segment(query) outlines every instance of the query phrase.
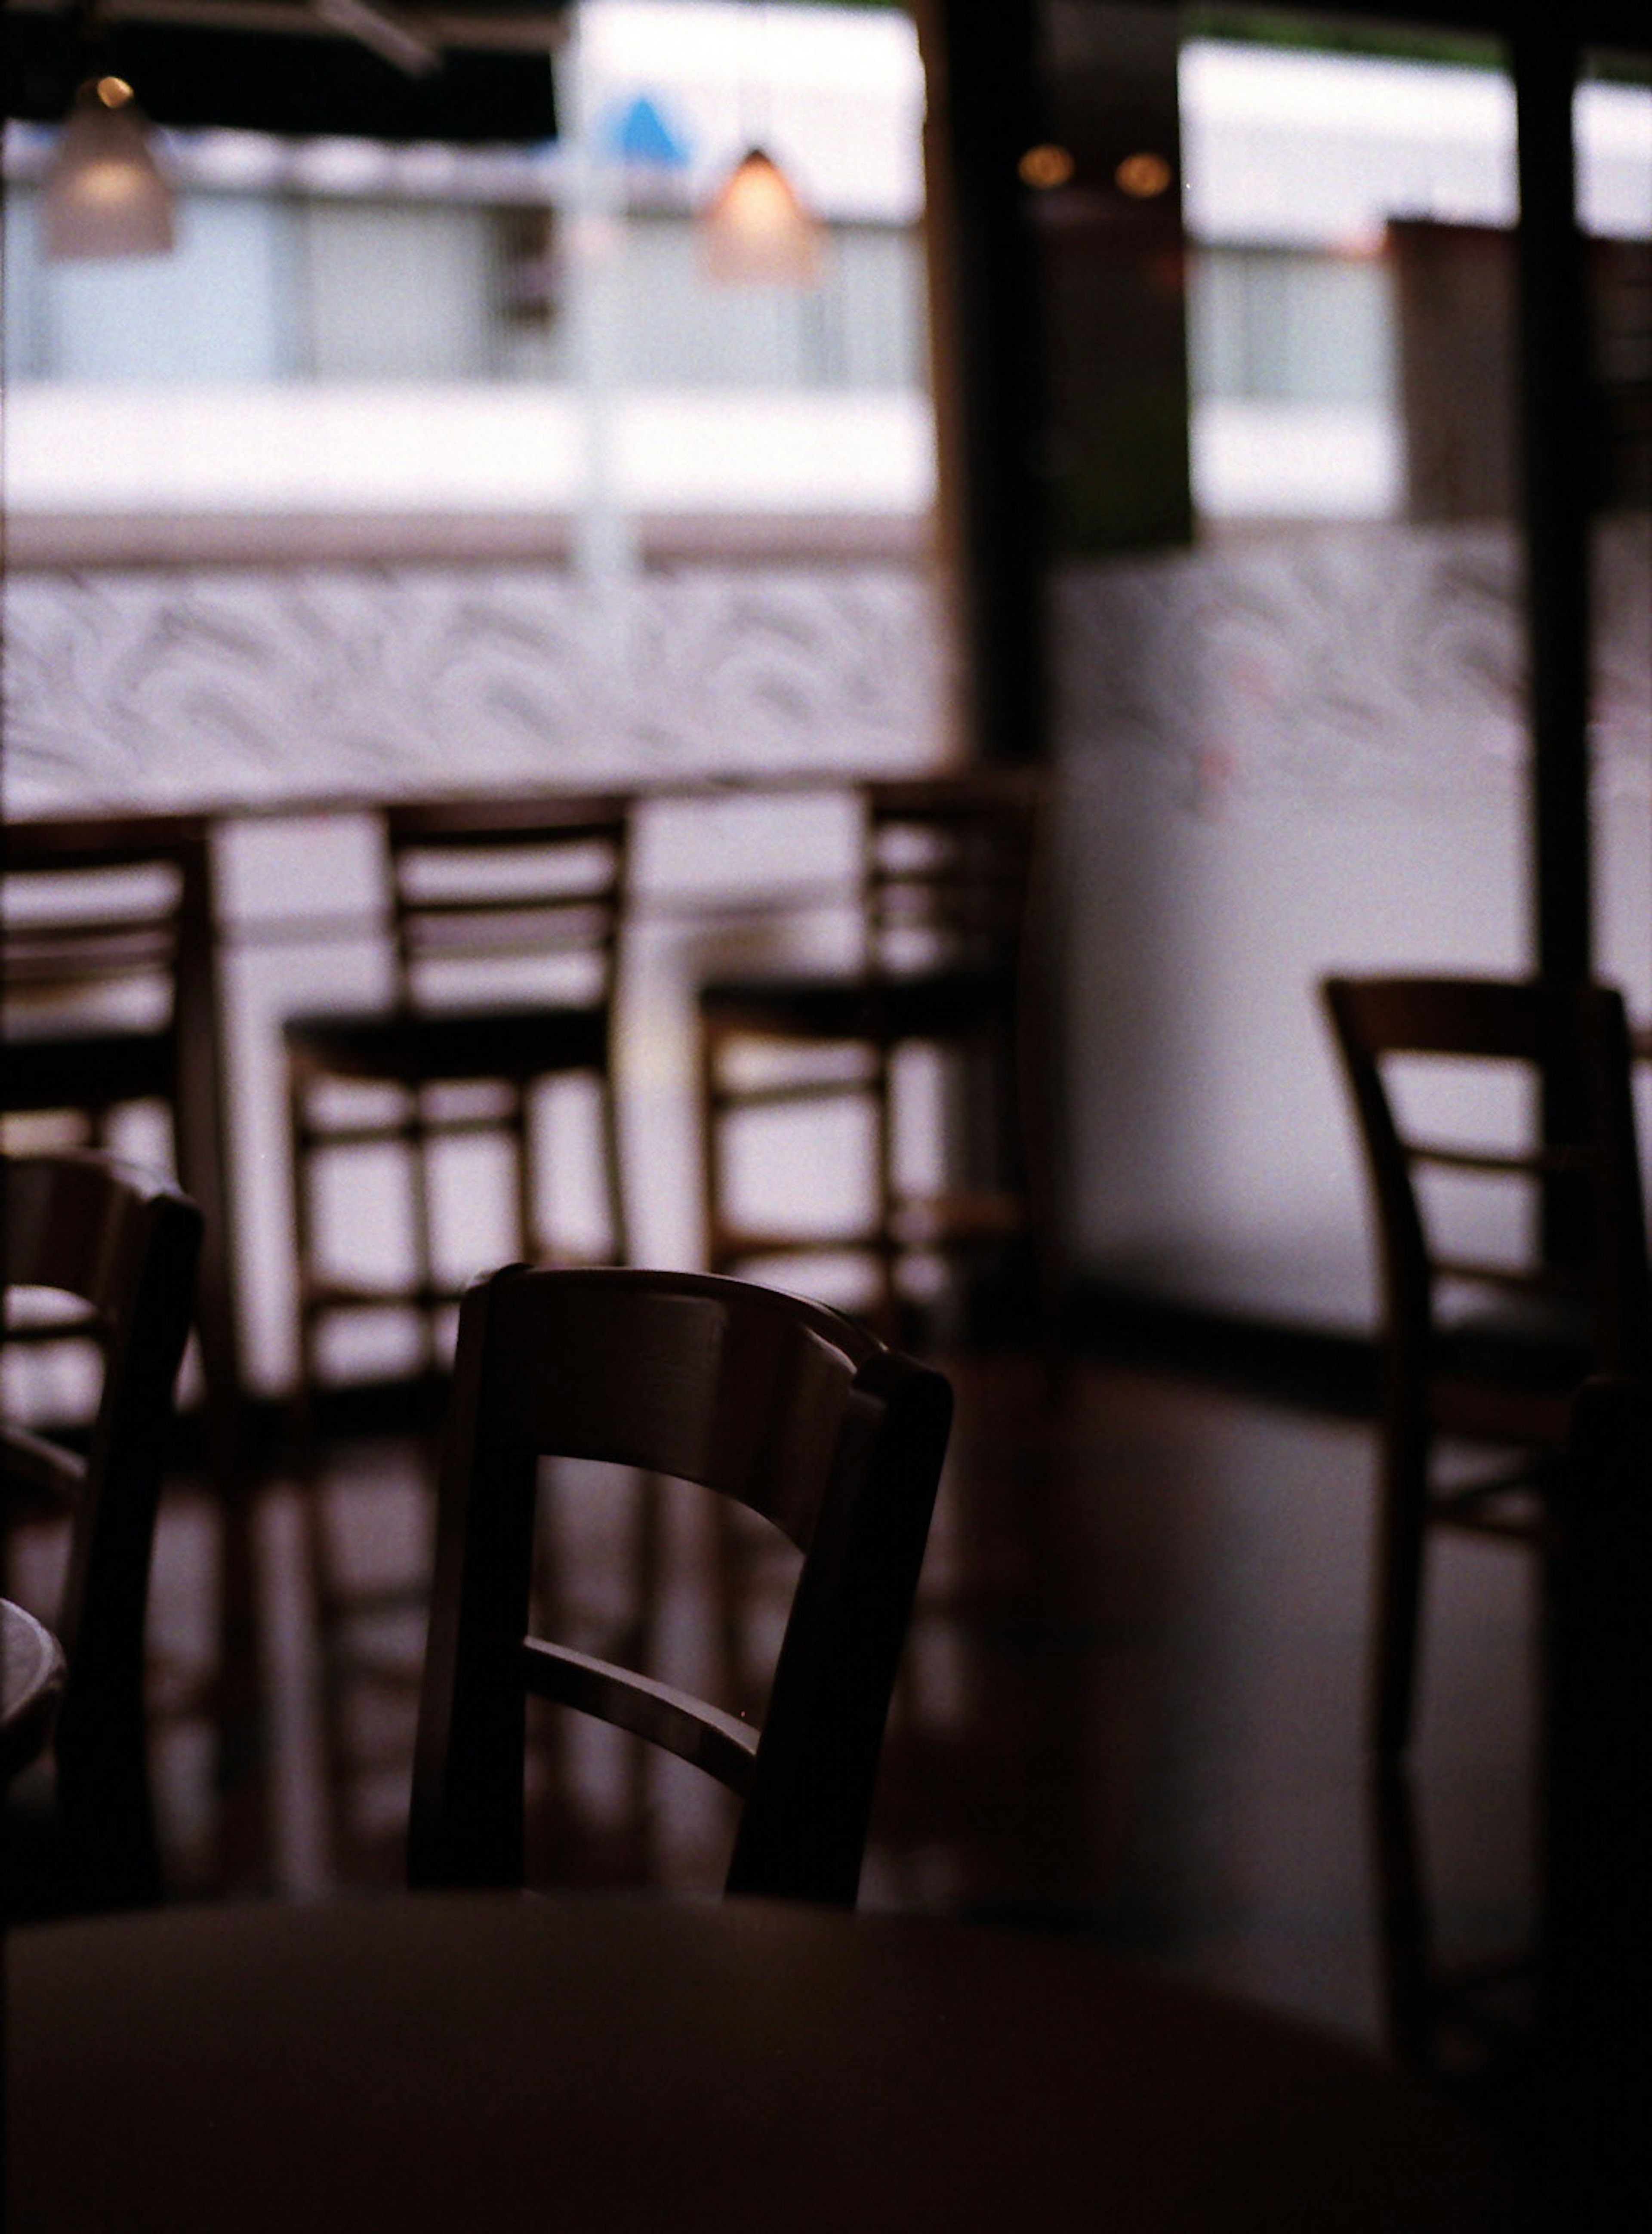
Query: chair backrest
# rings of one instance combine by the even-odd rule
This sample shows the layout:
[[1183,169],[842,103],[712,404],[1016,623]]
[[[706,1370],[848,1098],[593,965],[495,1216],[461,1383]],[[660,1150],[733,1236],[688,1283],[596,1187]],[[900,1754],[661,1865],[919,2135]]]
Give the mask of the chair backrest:
[[[0,942],[8,1035],[29,1048],[43,1040],[101,1026],[152,1032],[160,1049],[169,1036],[210,1027],[212,897],[206,824],[199,817],[157,817],[15,822],[4,833],[4,901]],[[10,1107],[36,1090],[20,1061],[6,1090]],[[153,1091],[171,1092],[164,1051],[158,1055]]]
[[595,797],[452,800],[395,803],[385,812],[400,992],[411,1003],[464,1005],[519,995],[599,1008],[611,998],[626,876],[628,816],[623,798]]
[[[742,1796],[727,1891],[853,1904],[888,1703],[917,1578],[950,1421],[951,1392],[944,1377],[889,1349],[835,1311],[738,1281],[702,1275],[629,1271],[533,1271],[513,1266],[476,1284],[462,1305],[450,1428],[439,1510],[435,1581],[417,1743],[408,1865],[415,1884],[516,1884],[522,1878],[525,1699],[530,1690],[627,1728],[705,1769]],[[605,1460],[701,1485],[765,1516],[805,1553],[760,1735],[746,1722],[636,1673],[526,1636],[536,1463],[542,1455]]]
[[[1384,977],[1327,980],[1323,991],[1348,1074],[1374,1185],[1391,1344],[1425,1342],[1434,1323],[1438,1290],[1446,1283],[1574,1315],[1596,1371],[1643,1370],[1649,1329],[1647,1241],[1636,1136],[1629,1038],[1622,995],[1603,984],[1538,980]],[[1529,1078],[1524,1140],[1453,1141],[1407,1122],[1390,1075],[1393,1059],[1418,1056],[1518,1066]],[[1522,1187],[1531,1198],[1525,1254],[1509,1259],[1450,1254],[1433,1244],[1417,1178],[1429,1171],[1505,1189]],[[1544,1208],[1562,1200],[1579,1244],[1554,1261],[1543,1254]],[[1565,1120],[1557,1137],[1536,1142],[1541,1083],[1560,1084]]]
[[1022,770],[983,770],[964,775],[878,781],[866,786],[863,886],[869,962],[893,972],[958,968],[989,972],[1013,982],[1018,970],[1033,867],[1039,793],[1035,781]]
[[154,1897],[157,1888],[145,1759],[144,1626],[154,1524],[176,1378],[191,1319],[202,1222],[195,1205],[161,1179],[94,1153],[0,1159],[3,1193],[3,1264],[6,1290],[51,1290],[87,1304],[102,1360],[102,1385],[88,1449],[83,1458],[18,1425],[0,1427],[0,1456],[9,1496],[22,1493],[61,1502],[70,1512],[69,1558],[61,1604],[51,1617],[68,1668],[55,1734],[58,1805],[78,1878],[75,1897],[88,1905],[116,1905]]

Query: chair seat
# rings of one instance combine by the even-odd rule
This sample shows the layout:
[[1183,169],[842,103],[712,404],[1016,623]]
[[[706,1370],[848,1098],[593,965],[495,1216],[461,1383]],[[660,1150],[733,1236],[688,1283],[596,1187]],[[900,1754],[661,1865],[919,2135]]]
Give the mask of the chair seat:
[[170,1030],[93,1027],[57,1032],[7,1031],[1,1053],[3,1106],[14,1111],[37,1111],[105,1107],[121,1101],[170,1099],[175,1088],[173,1046]]
[[1013,989],[1002,970],[954,969],[925,973],[869,972],[854,975],[781,976],[708,982],[698,992],[702,1015],[710,1023],[776,1037],[883,1042],[954,1037],[989,1027],[1009,1011]]
[[409,1085],[433,1079],[506,1079],[523,1081],[560,1070],[601,1070],[608,1061],[609,1016],[604,1006],[568,1007],[515,1005],[440,1009],[411,1009],[303,1015],[288,1019],[283,1029],[290,1054],[329,1075]]

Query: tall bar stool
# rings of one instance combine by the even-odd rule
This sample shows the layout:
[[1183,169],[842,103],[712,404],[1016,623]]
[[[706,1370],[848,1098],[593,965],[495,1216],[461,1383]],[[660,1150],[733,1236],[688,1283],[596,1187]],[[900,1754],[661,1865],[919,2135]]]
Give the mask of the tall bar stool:
[[0,961],[4,992],[3,1077],[0,1098],[16,1146],[108,1146],[124,1112],[146,1104],[164,1112],[175,1175],[204,1218],[194,1325],[202,1373],[202,1455],[222,1519],[219,1663],[211,1700],[189,1703],[212,1714],[217,1726],[225,1815],[222,1868],[238,1881],[261,1868],[264,1851],[255,1587],[250,1524],[251,1495],[245,1443],[221,1063],[219,958],[211,823],[204,816],[147,816],[15,821],[4,832],[4,913]]
[[[509,1147],[513,1231],[505,1253],[533,1262],[569,1261],[545,1234],[545,1179],[535,1128],[535,1091],[543,1081],[584,1075],[596,1088],[607,1242],[597,1262],[623,1262],[627,1252],[612,1055],[616,966],[625,883],[628,815],[620,798],[537,798],[398,802],[384,813],[395,974],[392,1003],[375,1010],[301,1014],[284,1023],[297,1261],[297,1341],[301,1395],[309,1410],[322,1383],[321,1335],[330,1321],[394,1310],[415,1320],[422,1371],[438,1372],[439,1321],[456,1306],[472,1272],[445,1277],[436,1259],[432,1163],[443,1141],[489,1135]],[[319,1179],[326,1163],[389,1147],[403,1152],[412,1264],[408,1277],[365,1280],[328,1262]]]
[[[434,1464],[446,1376],[445,1334],[470,1277],[491,1263],[620,1263],[628,1252],[613,1058],[616,975],[627,874],[627,811],[617,797],[401,802],[387,809],[383,824],[393,922],[394,998],[377,1010],[294,1016],[284,1024],[297,1257],[298,1421],[310,1578],[321,1647],[322,1731],[337,1858],[346,1870],[373,1868],[378,1847],[353,1801],[400,1752],[365,1733],[395,1728],[415,1698],[425,1580],[415,1572],[369,1582],[352,1571],[335,1503],[319,1466],[318,1398],[337,1366],[325,1355],[330,1336],[389,1316],[413,1324],[422,1426]],[[571,1248],[564,1222],[553,1224],[545,1089],[583,1079],[595,1098],[597,1179],[606,1229],[597,1247]],[[406,1206],[405,1269],[364,1278],[337,1215],[355,1207],[347,1183],[389,1156]],[[463,1264],[441,1192],[444,1159],[489,1144],[504,1151],[505,1184],[486,1171],[495,1217],[467,1195]]]
[[[1035,833],[1037,788],[1022,772],[984,771],[964,776],[872,782],[864,787],[860,965],[848,972],[775,974],[710,980],[698,989],[707,1265],[715,1273],[746,1272],[783,1258],[849,1258],[871,1266],[870,1319],[886,1340],[898,1339],[913,1300],[910,1275],[920,1259],[953,1261],[1035,1238],[1020,1047],[1023,937]],[[734,1184],[737,1135],[756,1112],[848,1101],[866,1110],[872,1132],[871,1217],[831,1229],[741,1216]],[[942,1115],[960,1137],[948,1144],[961,1174],[924,1185],[902,1173],[902,1060],[921,1048],[949,1068],[955,1096]]]

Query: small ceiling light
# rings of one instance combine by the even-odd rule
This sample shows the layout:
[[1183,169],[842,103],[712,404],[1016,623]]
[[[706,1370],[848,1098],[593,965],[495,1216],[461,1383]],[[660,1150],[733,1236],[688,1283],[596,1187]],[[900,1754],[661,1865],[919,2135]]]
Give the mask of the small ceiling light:
[[1151,199],[1166,192],[1172,181],[1172,167],[1163,157],[1155,154],[1142,152],[1128,155],[1118,166],[1114,173],[1115,182],[1123,193],[1134,199]]
[[1066,185],[1074,174],[1074,161],[1068,150],[1058,144],[1044,143],[1029,147],[1021,157],[1018,166],[1018,174],[1023,184],[1039,190],[1048,191]]
[[702,222],[702,266],[708,278],[718,284],[767,284],[807,286],[818,280],[823,262],[819,225],[803,206],[788,179],[767,153],[754,146],[735,167],[705,210]]
[[86,80],[79,88],[47,168],[41,205],[45,254],[51,258],[121,258],[168,252],[175,244],[173,197],[148,145],[145,121],[125,80],[108,74]]

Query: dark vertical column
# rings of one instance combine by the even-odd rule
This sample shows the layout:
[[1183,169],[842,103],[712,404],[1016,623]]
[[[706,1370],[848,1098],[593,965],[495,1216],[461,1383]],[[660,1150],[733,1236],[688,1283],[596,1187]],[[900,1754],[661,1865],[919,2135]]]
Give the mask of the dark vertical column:
[[1578,56],[1564,10],[1527,10],[1512,47],[1518,125],[1518,326],[1529,691],[1531,736],[1531,845],[1533,879],[1533,959],[1539,970],[1558,976],[1587,976],[1592,965],[1589,739],[1590,626],[1590,533],[1592,436],[1584,252],[1577,221],[1572,113]]
[[925,65],[928,105],[926,149],[932,349],[940,459],[939,532],[954,599],[953,623],[961,685],[958,719],[965,748],[980,759],[1028,760],[1041,755],[1045,730],[1043,420],[1043,358],[1036,245],[1017,167],[1022,154],[1037,140],[1036,0],[918,0],[915,8]]

